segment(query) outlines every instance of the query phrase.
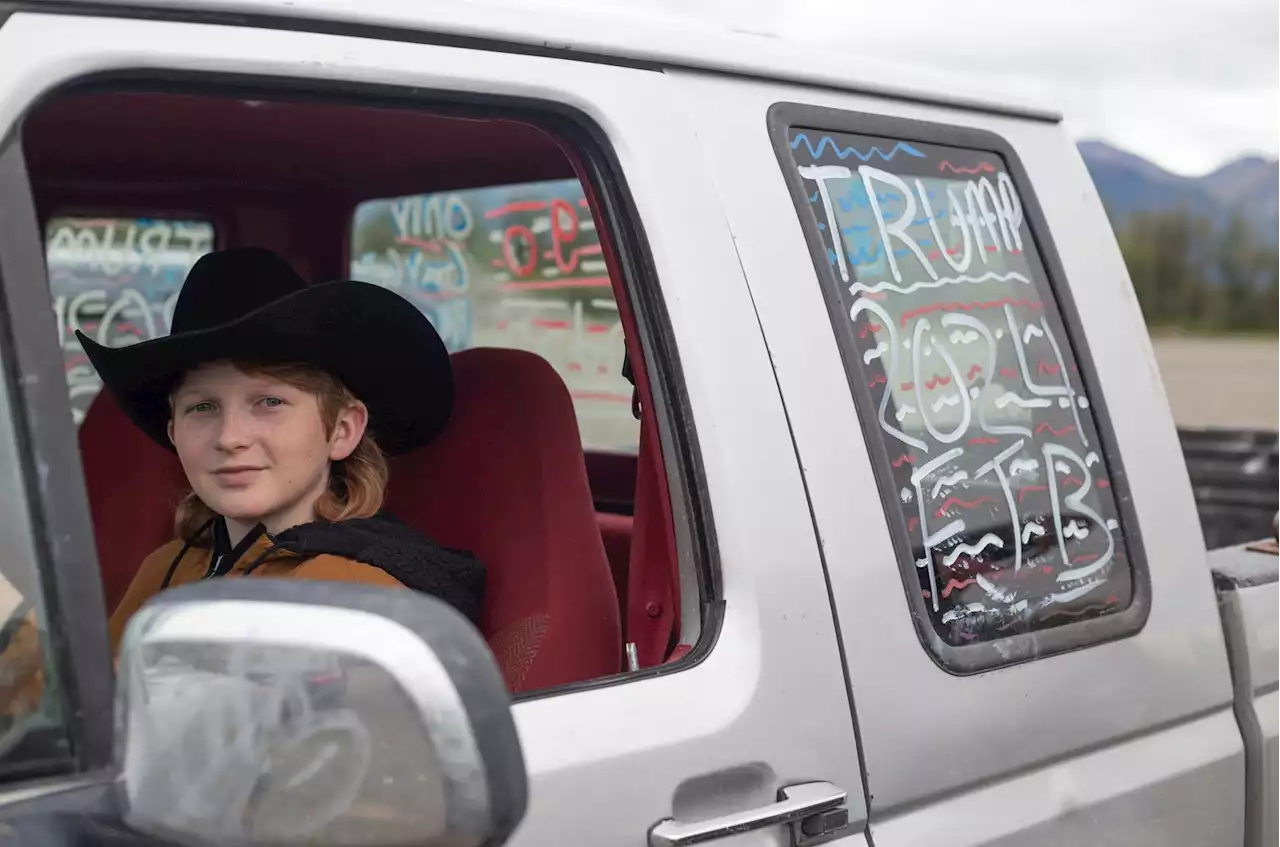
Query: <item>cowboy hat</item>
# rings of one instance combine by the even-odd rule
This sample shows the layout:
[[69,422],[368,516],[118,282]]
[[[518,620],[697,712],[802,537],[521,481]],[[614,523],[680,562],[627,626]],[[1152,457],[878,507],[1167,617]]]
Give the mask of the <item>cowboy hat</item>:
[[360,281],[336,281],[309,286],[281,257],[262,248],[238,248],[206,254],[192,266],[175,304],[170,335],[115,349],[96,343],[77,330],[77,337],[104,384],[132,421],[163,447],[173,450],[167,431],[170,392],[183,373],[201,364],[219,360],[264,364],[307,364],[335,376],[369,408],[370,431],[386,454],[397,455],[426,443],[440,432],[452,411],[454,388],[448,351],[432,324],[416,307],[392,291]]

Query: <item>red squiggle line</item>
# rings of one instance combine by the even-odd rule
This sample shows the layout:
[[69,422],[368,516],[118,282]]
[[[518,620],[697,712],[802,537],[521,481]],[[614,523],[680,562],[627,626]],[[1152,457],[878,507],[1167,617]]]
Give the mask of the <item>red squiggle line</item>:
[[1032,309],[1044,308],[1044,303],[1040,301],[1032,301],[1025,298],[1017,299],[1006,297],[992,301],[973,301],[969,303],[952,302],[934,304],[907,311],[901,317],[900,322],[904,327],[909,320],[917,316],[940,310],[945,311],[982,309],[995,308],[1007,305],[1021,306]]
[[608,276],[601,276],[599,277],[587,277],[563,280],[551,280],[527,282],[509,282],[502,284],[501,291],[541,290],[553,290],[571,288],[608,287],[612,284]]
[[995,445],[1000,443],[998,439],[987,437],[975,437],[968,442],[969,444],[974,446],[983,445]]
[[859,339],[864,339],[869,333],[879,332],[883,330],[883,326],[873,322],[869,322],[861,328],[858,334]]
[[982,366],[977,364],[973,364],[970,368],[966,377],[969,381],[970,380],[974,379],[975,375],[982,372],[984,370]]
[[950,377],[934,374],[930,379],[926,380],[925,387],[931,390],[935,388],[939,385],[945,385],[949,384],[953,381]]
[[939,517],[943,517],[946,511],[953,506],[958,506],[965,509],[973,509],[984,503],[988,503],[993,502],[991,498],[986,496],[981,496],[977,499],[973,501],[966,501],[958,497],[952,496],[947,498],[939,508],[935,514]]
[[1077,486],[1084,486],[1084,480],[1073,475],[1069,475],[1061,481],[1064,486],[1073,482]]
[[1055,437],[1060,437],[1069,433],[1075,431],[1075,427],[1071,425],[1065,427],[1060,430],[1053,428],[1048,422],[1044,422],[1035,427],[1035,433],[1039,434],[1047,430],[1052,433]]
[[405,236],[400,236],[396,238],[397,243],[416,247],[434,253],[443,253],[443,248],[438,239],[423,240]]
[[526,202],[516,202],[508,204],[486,211],[483,216],[487,219],[491,219],[515,212],[532,211],[541,211],[548,208],[548,204],[541,201],[528,201]]
[[1099,478],[1096,482],[1097,487],[1102,488],[1109,488],[1110,484],[1108,480]]
[[1071,557],[1070,562],[1073,564],[1082,564],[1096,560],[1099,556],[1096,554],[1083,554]]
[[1015,379],[1019,376],[1017,370],[1008,368],[1001,368],[998,373],[1006,378]]
[[881,374],[874,377],[868,384],[868,388],[873,388],[881,384],[887,384],[887,380],[885,376]]
[[1046,374],[1053,375],[1057,375],[1061,370],[1060,366],[1050,364],[1042,360],[1037,363],[1037,375],[1042,375]]
[[949,170],[953,173],[974,175],[980,173],[991,173],[995,172],[995,167],[991,164],[987,162],[981,162],[977,165],[972,167],[957,167],[945,159],[939,165],[939,171]]
[[907,522],[907,531],[911,532],[919,522],[918,517],[911,517]]
[[891,461],[891,465],[895,468],[899,468],[904,464],[913,464],[915,460],[911,457],[904,453],[897,458]]
[[1025,486],[1018,491],[1018,502],[1021,503],[1023,497],[1027,492],[1046,491],[1048,490],[1047,486]]
[[975,582],[977,578],[971,578],[959,581],[952,579],[947,582],[942,592],[944,598],[948,597],[953,590],[959,590]]
[[900,389],[904,391],[913,390],[914,388],[914,382],[904,382],[900,384]]

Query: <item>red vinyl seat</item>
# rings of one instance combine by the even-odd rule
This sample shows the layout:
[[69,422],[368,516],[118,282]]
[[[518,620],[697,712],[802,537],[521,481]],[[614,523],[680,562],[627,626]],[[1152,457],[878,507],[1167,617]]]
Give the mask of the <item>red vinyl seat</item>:
[[593,504],[574,407],[566,386],[548,362],[532,353],[511,349],[477,348],[453,354],[456,387],[455,410],[444,432],[435,441],[392,462],[388,507],[393,514],[447,546],[472,551],[488,568],[482,627],[513,694],[614,674],[620,670],[622,653],[618,603]]
[[174,513],[177,504],[187,490],[187,481],[177,456],[153,442],[127,418],[109,393],[101,390],[90,404],[78,433],[79,443],[107,609],[112,611],[127,589],[144,557],[174,538]]

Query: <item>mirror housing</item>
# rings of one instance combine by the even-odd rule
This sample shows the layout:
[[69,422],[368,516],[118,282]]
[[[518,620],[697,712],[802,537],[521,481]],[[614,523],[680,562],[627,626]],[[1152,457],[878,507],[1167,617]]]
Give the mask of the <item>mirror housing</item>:
[[135,831],[194,845],[442,845],[472,847],[503,844],[523,817],[527,802],[527,775],[505,685],[487,644],[468,620],[445,603],[422,593],[354,584],[256,578],[207,581],[162,592],[134,615],[123,638],[118,669],[116,757],[120,772],[118,791],[124,822]]

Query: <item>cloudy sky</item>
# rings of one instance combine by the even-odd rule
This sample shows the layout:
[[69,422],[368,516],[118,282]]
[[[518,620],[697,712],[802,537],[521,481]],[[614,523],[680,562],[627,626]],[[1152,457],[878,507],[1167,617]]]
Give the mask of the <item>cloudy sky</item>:
[[[798,41],[816,42],[868,56],[911,61],[913,51],[925,62],[978,83],[1026,93],[1066,114],[1070,130],[1079,138],[1101,138],[1146,157],[1175,172],[1198,176],[1244,153],[1276,156],[1280,133],[1280,0],[898,0],[607,0],[632,12],[657,10]],[[893,32],[894,38],[867,34]],[[606,0],[590,0],[598,9]]]

